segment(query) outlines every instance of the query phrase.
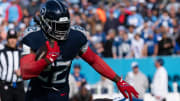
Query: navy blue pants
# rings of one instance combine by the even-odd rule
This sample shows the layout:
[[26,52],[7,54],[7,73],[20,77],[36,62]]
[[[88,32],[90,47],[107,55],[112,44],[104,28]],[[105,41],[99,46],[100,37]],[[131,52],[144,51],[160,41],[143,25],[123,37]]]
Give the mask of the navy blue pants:
[[25,100],[26,99],[25,101],[69,101],[68,97],[69,93],[69,87],[67,87],[63,88],[58,91],[52,90],[54,89],[41,88],[41,87],[39,88],[35,87],[37,88],[33,88],[33,86],[31,90],[28,90],[27,94],[26,92],[26,96]]

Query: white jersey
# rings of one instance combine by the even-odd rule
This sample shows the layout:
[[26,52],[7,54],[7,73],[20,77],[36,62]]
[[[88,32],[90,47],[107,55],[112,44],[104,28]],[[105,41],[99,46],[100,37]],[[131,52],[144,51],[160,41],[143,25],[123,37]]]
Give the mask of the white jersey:
[[134,57],[137,58],[141,58],[142,57],[142,53],[144,45],[144,40],[142,39],[137,40],[133,39],[132,42],[131,48],[134,54]]

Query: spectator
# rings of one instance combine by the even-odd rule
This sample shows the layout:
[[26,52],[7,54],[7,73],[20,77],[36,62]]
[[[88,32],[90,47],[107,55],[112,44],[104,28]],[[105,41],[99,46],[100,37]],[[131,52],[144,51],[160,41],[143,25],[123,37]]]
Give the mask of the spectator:
[[79,5],[75,4],[77,5],[73,5],[73,11],[74,15],[76,15],[80,16],[82,12],[81,11]]
[[9,4],[8,0],[2,0],[1,4],[0,2],[0,6],[2,9],[2,15],[3,19],[5,19],[6,9],[10,6],[10,2]]
[[171,12],[171,9],[174,8],[176,12],[177,12],[180,6],[180,5],[177,1],[176,3],[176,0],[170,0],[170,4],[169,2],[166,8],[168,12]]
[[[119,30],[119,32],[123,32],[121,33],[123,34],[119,33],[119,36],[116,37],[113,44],[113,58],[126,58],[130,57],[131,49],[131,42],[128,38],[128,36],[126,32],[125,31],[124,27],[120,27]],[[124,31],[121,31],[122,30]]]
[[74,73],[72,74],[76,81],[76,83],[79,89],[81,87],[84,82],[86,82],[85,78],[83,74],[80,74],[81,66],[79,64],[75,64],[74,67]]
[[134,39],[130,42],[132,42],[131,46],[132,52],[132,56],[136,58],[142,58],[144,53],[144,40],[141,38],[139,33],[137,33],[136,35],[135,33]]
[[[93,47],[92,48],[94,49],[95,53],[97,53],[97,55],[103,57],[104,47],[103,47],[103,44],[101,42],[95,42],[95,43],[93,43]],[[97,37],[96,37],[97,38]],[[97,40],[97,39],[96,40]]]
[[129,8],[131,12],[131,15],[127,17],[129,18],[127,19],[128,21],[128,25],[134,25],[136,27],[140,27],[144,22],[144,21],[141,15],[136,12],[136,7],[134,6],[132,6]]
[[[88,25],[86,26],[90,26],[86,29],[90,30],[88,31],[92,33],[92,34],[96,33],[96,27],[95,29],[96,25],[96,24],[100,24],[102,26],[100,22],[96,21],[99,20],[98,17],[96,18],[97,15],[95,13],[95,8],[94,8],[91,6],[89,6],[85,12],[87,19],[86,20]],[[102,29],[103,31],[103,28]]]
[[22,41],[21,40],[24,36],[24,32],[26,28],[26,25],[24,23],[20,23],[22,24],[19,24],[19,30],[18,37],[18,41]]
[[172,27],[172,20],[169,15],[167,11],[165,9],[162,14],[159,18],[157,22],[155,23],[155,27],[161,27],[162,26],[166,28],[166,30]]
[[89,91],[89,89],[87,85],[88,84],[83,83],[83,85],[81,87],[79,92],[73,97],[72,101],[93,101],[92,95]]
[[122,42],[119,48],[119,56],[123,58],[129,58],[131,53],[131,42],[128,38],[128,35],[125,33],[124,32]]
[[140,26],[136,31],[136,32],[141,33],[141,37],[144,39],[147,39],[149,34],[153,34],[152,25],[154,24],[150,21],[146,21],[142,26],[141,24],[141,28]]
[[96,34],[92,36],[90,42],[91,40],[90,46],[93,46],[91,47],[94,51],[95,52],[100,56],[103,56],[104,49],[103,45],[106,41],[106,36],[104,32],[102,32],[102,26],[99,24],[97,24],[96,27]]
[[7,21],[11,23],[15,23],[15,25],[19,25],[18,24],[21,20],[23,16],[21,8],[17,2],[17,0],[11,0],[11,4],[7,7],[6,12],[5,18],[6,20]]
[[155,62],[155,66],[157,70],[156,71],[154,75],[153,81],[151,87],[151,92],[153,95],[154,96],[155,96],[156,101],[166,101],[166,97],[168,92],[168,75],[166,69],[163,67],[164,63],[163,59],[157,59]]
[[152,9],[150,10],[154,9],[157,9],[159,5],[157,2],[157,0],[149,0],[149,1],[147,5],[148,9]]
[[113,14],[113,10],[110,10],[110,15],[106,22],[104,26],[104,32],[107,34],[110,29],[114,29],[117,30],[118,24],[118,19],[115,18]]
[[174,18],[173,21],[173,27],[171,31],[172,31],[170,35],[168,36],[174,41],[175,41],[179,35],[179,30],[178,26],[179,28],[178,19]]
[[139,70],[139,67],[137,62],[132,62],[131,67],[132,67],[132,71],[130,73],[129,71],[126,77],[126,81],[134,87],[135,87],[135,88],[139,94],[139,99],[143,100],[144,96],[144,93],[145,95],[147,88],[148,90],[148,80],[146,76]]
[[173,51],[173,46],[174,48],[173,43],[171,39],[167,37],[167,33],[163,33],[162,38],[162,39],[158,44],[158,55],[162,56],[163,55],[172,55]]
[[122,25],[127,26],[128,25],[127,22],[127,18],[130,14],[131,16],[131,12],[129,11],[125,8],[125,4],[121,4],[120,7],[120,15],[118,19],[121,26]]
[[156,28],[154,31],[154,36],[155,38],[159,43],[162,39],[162,32],[163,34],[162,30],[164,29],[160,28],[162,29]]
[[22,21],[26,26],[30,26],[30,17],[24,17],[22,20]]
[[129,25],[128,28],[128,32],[127,32],[129,40],[135,39],[134,38],[136,32],[135,29],[135,26],[133,25]]
[[103,24],[106,22],[106,13],[104,8],[104,4],[100,2],[99,5],[99,6],[96,10],[96,12],[98,16],[98,17]]
[[107,36],[106,37],[106,41],[104,45],[104,49],[103,56],[106,57],[113,57],[112,53],[112,49],[113,41],[115,37],[116,33],[114,29],[110,29],[108,32]]
[[37,4],[38,0],[32,0],[31,2],[27,7],[27,11],[28,11],[30,16],[35,16],[37,12],[38,10],[39,12],[39,5]]
[[149,33],[148,37],[149,38],[145,39],[145,43],[144,48],[145,56],[155,56],[158,54],[155,53],[157,49],[157,41],[154,37],[154,34],[153,33]]
[[125,32],[125,27],[123,26],[119,26],[118,29],[118,35],[114,38],[112,50],[113,58],[120,58],[119,55],[119,49],[122,41],[123,35]]
[[84,28],[85,28],[85,24],[82,19],[81,16],[77,15],[75,15],[74,18],[74,25],[78,25],[83,27]]
[[95,85],[97,90],[97,94],[113,94],[114,91],[113,82],[109,80],[102,76],[100,81],[96,84]]
[[91,37],[96,36],[98,41],[98,42],[105,43],[106,41],[106,36],[104,32],[103,33],[103,29],[101,25],[100,24],[96,24],[96,31],[95,35],[94,35]]
[[156,22],[158,19],[158,10],[156,9],[152,9],[152,22]]
[[143,17],[146,16],[147,9],[146,5],[146,1],[144,0],[139,0],[138,4],[139,3],[137,6],[138,7],[137,10]]

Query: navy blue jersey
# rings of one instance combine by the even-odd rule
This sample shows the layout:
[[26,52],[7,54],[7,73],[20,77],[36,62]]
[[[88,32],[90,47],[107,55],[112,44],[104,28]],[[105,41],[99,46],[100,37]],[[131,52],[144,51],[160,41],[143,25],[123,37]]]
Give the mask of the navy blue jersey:
[[[69,74],[72,61],[76,56],[83,52],[85,52],[88,46],[87,45],[87,39],[85,34],[86,32],[84,29],[78,26],[74,26],[72,27],[71,28],[68,37],[68,39],[64,41],[58,41],[58,45],[60,46],[60,55],[55,61],[55,62],[45,68],[43,72],[42,71],[39,77],[34,78],[31,80],[31,84],[35,86],[40,86],[51,87],[60,88],[63,86],[68,85],[68,76]],[[25,55],[30,53],[30,51],[36,52],[41,46],[45,45],[45,42],[47,39],[45,35],[42,30],[38,27],[30,27],[26,29],[25,33],[26,33],[22,41],[23,45],[23,51],[24,51],[22,55]]]

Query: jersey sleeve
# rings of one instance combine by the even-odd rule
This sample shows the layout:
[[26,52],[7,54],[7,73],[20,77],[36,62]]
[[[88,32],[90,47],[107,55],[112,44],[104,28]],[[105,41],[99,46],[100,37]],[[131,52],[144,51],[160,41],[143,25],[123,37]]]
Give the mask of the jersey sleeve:
[[71,29],[78,31],[79,32],[81,37],[80,38],[81,47],[79,55],[80,55],[86,52],[88,48],[88,44],[89,46],[88,42],[88,38],[89,32],[82,27],[78,26],[74,26],[70,28],[73,28]]
[[21,56],[23,56],[31,53],[31,48],[29,44],[28,46],[28,40],[27,42],[28,35],[29,35],[33,32],[34,32],[33,28],[28,27],[28,28],[25,29],[23,39],[21,40],[22,44],[22,51]]
[[41,32],[39,27],[29,27],[25,30],[24,35],[24,36],[21,43],[22,43],[22,55],[26,55],[30,53],[32,51],[36,52],[39,48],[41,46],[45,43],[46,40],[42,33],[43,32]]

